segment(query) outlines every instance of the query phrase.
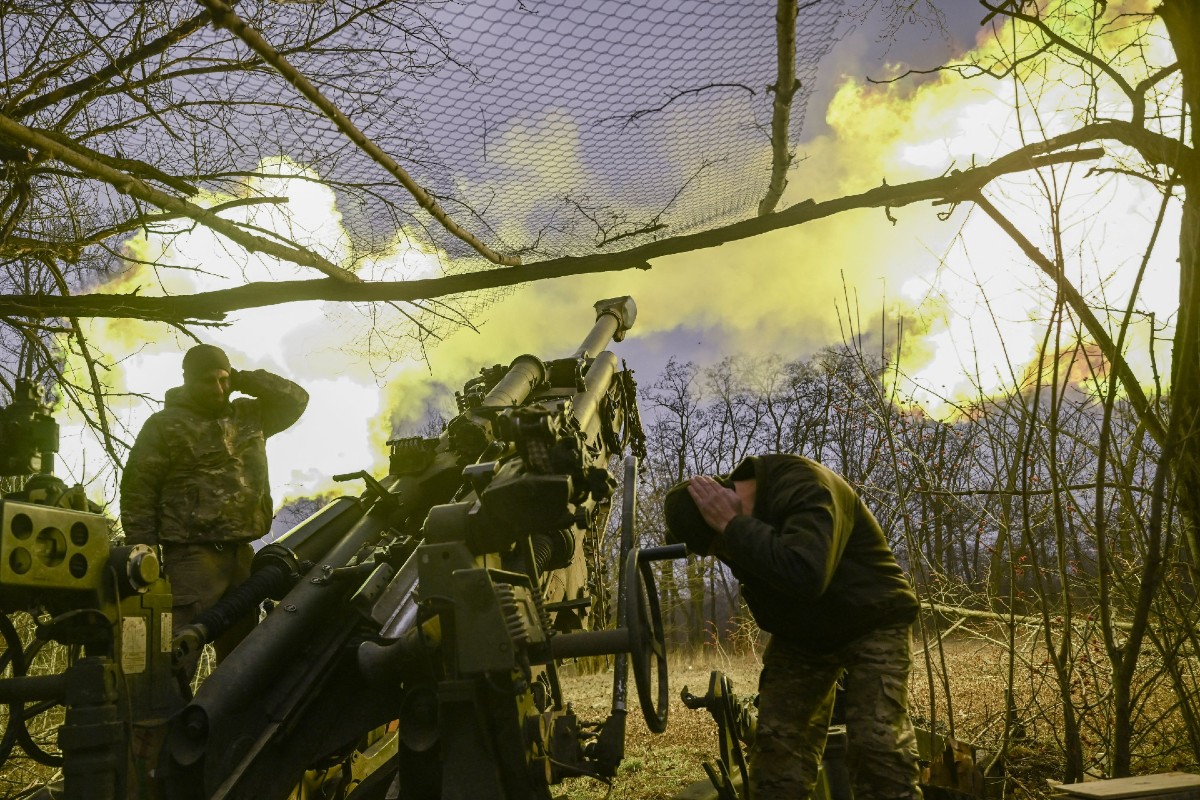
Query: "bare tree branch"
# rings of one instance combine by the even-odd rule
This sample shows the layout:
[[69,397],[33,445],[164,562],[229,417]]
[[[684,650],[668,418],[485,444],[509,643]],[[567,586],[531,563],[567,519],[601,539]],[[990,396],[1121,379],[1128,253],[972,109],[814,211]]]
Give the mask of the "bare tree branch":
[[640,109],[625,115],[618,115],[600,118],[597,122],[601,123],[619,120],[623,120],[622,129],[646,116],[660,112],[664,110],[677,101],[685,97],[717,88],[737,88],[745,90],[752,96],[757,94],[753,88],[742,83],[722,82],[716,82],[677,92],[668,98],[666,102],[656,108]]
[[352,142],[399,181],[423,209],[436,219],[448,231],[493,263],[509,266],[517,266],[521,263],[519,259],[497,253],[454,221],[428,192],[422,187],[389,155],[385,152],[359,128],[260,34],[242,20],[224,0],[199,0],[213,16],[215,25],[230,30],[275,69],[298,91],[321,110]]
[[772,168],[768,189],[758,208],[758,214],[762,216],[771,213],[777,205],[787,185],[787,172],[791,164],[792,155],[789,149],[789,133],[791,104],[799,85],[795,75],[797,0],[778,0],[776,16],[777,72],[776,83],[769,88],[774,94],[771,126]]
[[1084,49],[1064,37],[1053,29],[1037,16],[1022,12],[1018,5],[1006,2],[995,7],[984,0],[980,0],[981,4],[990,11],[989,18],[998,14],[1022,21],[1038,30],[1052,44],[1074,55],[1106,75],[1126,96],[1134,107],[1133,122],[1140,125],[1144,118],[1145,110],[1144,95],[1140,93],[1105,59],[1096,53]]
[[193,185],[177,177],[164,172],[153,165],[137,159],[117,157],[102,153],[87,146],[78,141],[56,131],[30,127],[30,130],[55,141],[113,169],[123,171],[143,180],[153,180],[170,187],[188,196],[195,195],[199,190]]
[[[987,620],[1004,624],[1011,624],[1015,623],[1040,627],[1045,624],[1045,619],[1041,616],[1025,615],[994,612],[930,602],[927,607],[932,610],[945,615]],[[1114,621],[1112,626],[1124,630],[1129,630],[1132,626],[1132,622]]]
[[[108,409],[102,384],[97,371],[97,361],[92,354],[78,317],[68,317],[81,356],[86,365],[97,416],[96,420],[101,436],[103,447],[115,465],[122,465],[123,461],[117,451],[118,440],[113,435],[108,417]],[[70,287],[64,275],[52,258],[44,258],[43,262],[51,273],[59,291],[64,296],[70,294]],[[124,447],[128,449],[129,443],[119,442]]]
[[153,188],[138,178],[98,162],[78,151],[22,125],[0,114],[0,135],[40,151],[88,175],[111,185],[119,191],[168,211],[190,218],[218,232],[252,252],[259,252],[301,265],[314,268],[333,278],[347,282],[355,282],[359,280],[355,275],[307,249],[280,244],[249,233],[241,227],[216,215],[211,211]]
[[106,67],[84,78],[22,103],[11,110],[1,109],[6,115],[16,119],[21,119],[68,98],[84,93],[107,82],[131,67],[153,56],[164,52],[171,46],[181,41],[204,26],[210,19],[208,12],[203,12],[178,25],[172,30],[121,58],[113,61]]
[[217,291],[170,297],[154,297],[131,294],[91,294],[68,297],[40,294],[0,296],[0,315],[42,318],[69,315],[138,318],[170,321],[221,320],[228,312],[289,302],[320,300],[342,302],[414,301],[520,284],[557,277],[639,268],[649,270],[651,259],[701,250],[855,209],[903,206],[922,201],[969,200],[985,183],[1004,174],[1053,165],[1095,159],[1104,152],[1095,148],[1040,156],[1005,157],[992,164],[923,181],[879,187],[866,192],[819,203],[809,200],[764,217],[756,217],[720,228],[652,242],[622,252],[553,259],[519,267],[486,270],[438,278],[393,282],[342,282],[331,280],[310,280],[255,283]]
[[1076,313],[1113,367],[1128,395],[1131,404],[1146,426],[1148,433],[1161,445],[1167,433],[1163,423],[1153,409],[1123,354],[1118,352],[1110,335],[1088,304],[1086,300],[1049,258],[1042,253],[994,206],[981,194],[977,194],[972,200],[1016,242],[1024,254],[1051,279],[1062,293],[1071,309]]

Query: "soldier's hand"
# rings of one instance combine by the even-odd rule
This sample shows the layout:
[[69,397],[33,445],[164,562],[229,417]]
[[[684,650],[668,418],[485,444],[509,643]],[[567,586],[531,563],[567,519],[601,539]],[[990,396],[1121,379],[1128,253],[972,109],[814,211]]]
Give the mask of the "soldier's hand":
[[695,476],[688,482],[688,491],[708,525],[719,534],[723,534],[728,523],[735,517],[744,513],[741,501],[736,492],[723,486],[711,477],[705,476]]

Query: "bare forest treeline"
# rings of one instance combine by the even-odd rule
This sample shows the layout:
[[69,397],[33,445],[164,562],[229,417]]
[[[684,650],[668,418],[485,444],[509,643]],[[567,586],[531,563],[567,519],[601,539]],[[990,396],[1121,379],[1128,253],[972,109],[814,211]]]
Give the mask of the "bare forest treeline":
[[[814,457],[844,474],[876,513],[925,608],[914,634],[915,671],[926,692],[920,711],[928,724],[1004,754],[1036,737],[1049,753],[1051,776],[1069,780],[1160,768],[1185,768],[1200,763],[1200,675],[1197,648],[1196,554],[1189,552],[1164,455],[1123,399],[1115,397],[1094,353],[1080,346],[1006,394],[960,403],[952,422],[937,421],[897,393],[887,359],[865,353],[858,340],[803,359],[734,357],[707,368],[673,361],[640,392],[648,446],[638,490],[638,531],[644,546],[664,541],[662,498],[673,484],[693,474],[729,472],[746,455],[778,451]],[[762,642],[739,598],[737,581],[716,559],[691,557],[685,562],[663,562],[658,584],[671,639],[676,649],[756,653]],[[981,658],[995,681],[979,683],[979,674],[954,674],[963,661],[951,651],[966,646],[981,654],[966,670],[976,672]],[[972,719],[955,706],[985,709]]]

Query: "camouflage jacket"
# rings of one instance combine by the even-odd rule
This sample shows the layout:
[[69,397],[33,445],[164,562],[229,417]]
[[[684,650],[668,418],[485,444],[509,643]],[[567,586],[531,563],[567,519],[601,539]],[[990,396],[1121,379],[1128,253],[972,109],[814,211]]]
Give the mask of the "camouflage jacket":
[[191,403],[181,386],[166,392],[164,409],[152,415],[141,429],[129,457],[121,481],[121,516],[127,544],[171,542],[229,542],[254,540],[266,533],[272,520],[273,504],[269,488],[265,439],[291,426],[303,414],[309,395],[296,384],[264,370],[236,372],[234,389],[254,397],[234,399],[217,412],[205,411]]

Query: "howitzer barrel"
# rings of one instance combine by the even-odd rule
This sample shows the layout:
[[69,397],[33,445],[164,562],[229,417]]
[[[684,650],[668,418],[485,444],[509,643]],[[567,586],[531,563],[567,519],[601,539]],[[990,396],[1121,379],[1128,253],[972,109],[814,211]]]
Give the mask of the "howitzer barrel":
[[[595,304],[596,320],[592,329],[574,354],[577,357],[589,358],[598,355],[613,339],[620,341],[636,320],[636,306],[632,298],[626,296],[599,301]],[[547,375],[544,363],[537,356],[526,354],[515,358],[505,375],[482,400],[481,406],[485,408],[500,408],[521,405],[536,387],[545,382]]]
[[197,617],[190,625],[177,632],[173,645],[176,659],[183,664],[197,657],[203,644],[213,642],[267,598],[280,599],[290,589],[304,564],[320,558],[364,515],[364,504],[355,498],[343,497],[333,501],[274,542],[265,546],[253,557],[251,577]]
[[631,297],[626,296],[598,301],[594,306],[597,316],[595,324],[591,331],[574,354],[577,357],[592,357],[604,350],[611,340],[622,341],[626,332],[633,326],[637,314],[636,305]]
[[616,373],[618,364],[616,356],[611,351],[604,351],[597,356],[591,365],[584,379],[586,390],[574,397],[573,412],[582,430],[589,431],[599,409],[600,404],[606,394],[613,377]]
[[255,573],[273,563],[281,563],[290,572],[295,572],[301,563],[318,559],[343,537],[350,527],[361,519],[366,510],[362,502],[353,497],[339,497],[274,541],[268,544],[256,553],[251,567]]
[[[536,355],[520,355],[507,367],[486,367],[459,395],[459,414],[439,437],[394,441],[389,476],[380,483],[360,472],[370,489],[361,501],[336,501],[268,547],[254,560],[255,577],[270,572],[289,578],[274,610],[204,681],[192,702],[171,717],[161,766],[179,798],[282,798],[301,780],[318,792],[341,791],[365,773],[363,797],[379,796],[389,784],[404,797],[545,797],[549,785],[574,774],[613,774],[623,752],[624,725],[606,723],[603,759],[582,746],[597,735],[583,730],[564,698],[555,672],[557,659],[631,652],[640,697],[665,646],[652,573],[630,548],[625,560],[634,599],[616,631],[573,631],[586,626],[588,580],[584,538],[600,525],[614,482],[606,465],[636,437],[633,386],[607,345],[622,340],[637,316],[632,298],[620,297],[596,302],[594,322],[573,356],[546,362]],[[400,718],[399,729],[379,741],[364,735]],[[530,682],[531,670],[544,665],[548,681]],[[339,761],[345,776],[325,775]]]
[[280,547],[285,548],[299,561],[313,561],[318,559],[341,539],[354,523],[358,522],[367,510],[356,498],[338,498],[264,548],[254,555],[254,569],[258,569],[260,563],[267,558],[273,548]]
[[172,754],[182,764],[190,764],[204,754],[209,731],[217,727],[222,718],[235,715],[272,682],[281,665],[290,662],[322,618],[338,610],[340,604],[324,602],[340,590],[335,584],[318,580],[322,570],[343,567],[365,546],[375,542],[390,525],[389,515],[385,513],[369,513],[350,528],[337,544],[320,558],[320,563],[309,572],[318,579],[301,581],[284,597],[280,606],[263,621],[222,663],[201,686],[194,699],[181,713],[181,723],[174,728],[171,739]]
[[534,355],[525,354],[517,357],[512,363],[508,372],[486,396],[481,403],[481,407],[504,407],[520,405],[537,385],[546,380],[546,370],[542,361]]

